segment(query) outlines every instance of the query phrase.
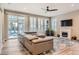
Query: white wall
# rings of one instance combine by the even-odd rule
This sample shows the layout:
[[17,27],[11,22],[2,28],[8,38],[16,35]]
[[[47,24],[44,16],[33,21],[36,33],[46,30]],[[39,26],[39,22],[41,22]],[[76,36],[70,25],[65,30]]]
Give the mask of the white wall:
[[2,42],[2,12],[0,7],[0,52],[1,54]]
[[1,16],[1,10],[0,13],[0,44],[1,46],[2,36],[2,16],[1,18],[2,14]]
[[[4,34],[5,34],[4,27],[4,10],[1,5],[0,3],[0,48],[4,47],[3,46],[4,41],[5,43]],[[5,28],[5,30],[6,30],[6,29]]]
[[[79,10],[72,12],[69,13],[56,16],[55,17],[57,21],[57,29],[56,33],[59,34],[60,34],[60,32],[62,28],[66,28],[71,29],[71,36],[77,36],[78,40],[79,38]],[[66,20],[67,19],[72,19],[73,21],[73,26],[71,27],[61,27],[61,20]],[[52,18],[53,18],[53,17],[52,16]]]

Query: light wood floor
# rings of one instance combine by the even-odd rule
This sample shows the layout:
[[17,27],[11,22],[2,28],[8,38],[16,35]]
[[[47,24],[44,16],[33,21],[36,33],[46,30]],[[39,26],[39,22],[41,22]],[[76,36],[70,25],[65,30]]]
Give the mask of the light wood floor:
[[73,40],[70,42],[74,42],[74,44],[70,46],[60,46],[61,49],[58,51],[57,51],[54,53],[52,54],[59,55],[79,55],[79,40]]
[[[12,39],[7,41],[5,42],[7,43],[5,43],[1,52],[1,55],[29,55],[31,54],[27,51],[29,50],[27,50],[21,45],[17,39]],[[47,55],[79,55],[79,42],[75,42],[75,44],[74,45],[69,47],[64,47],[64,49],[62,45],[60,48],[62,48],[58,51],[54,52],[53,50],[47,53],[44,54]]]
[[79,44],[76,44],[70,47],[65,47],[65,48],[60,50],[60,51],[53,53],[56,55],[79,55]]
[[17,39],[12,39],[7,41],[5,42],[7,43],[5,43],[1,52],[1,55],[28,55],[29,53],[30,52],[26,51],[24,47],[19,43]]

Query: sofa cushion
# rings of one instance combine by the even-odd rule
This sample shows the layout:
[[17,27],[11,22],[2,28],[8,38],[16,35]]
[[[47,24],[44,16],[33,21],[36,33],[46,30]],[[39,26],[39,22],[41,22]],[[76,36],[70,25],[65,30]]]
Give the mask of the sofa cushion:
[[25,37],[29,40],[33,40],[39,38],[37,36],[33,35],[24,35],[24,37]]
[[34,43],[38,43],[41,42],[48,41],[53,39],[53,37],[47,37],[43,38],[39,38],[31,41]]

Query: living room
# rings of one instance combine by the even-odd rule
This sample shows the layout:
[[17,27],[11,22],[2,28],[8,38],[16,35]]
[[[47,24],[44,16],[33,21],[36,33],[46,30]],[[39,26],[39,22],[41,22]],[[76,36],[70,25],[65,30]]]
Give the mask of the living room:
[[[15,3],[3,3],[1,4],[0,5],[0,23],[1,21],[0,25],[1,29],[0,30],[1,33],[0,34],[1,38],[0,36],[0,46],[1,44],[0,48],[1,54],[5,55],[9,54],[7,55],[13,55],[17,54],[17,55],[21,54],[25,55],[29,54],[29,55],[31,54],[36,55],[40,54],[41,55],[54,55],[54,54],[58,55],[71,54],[69,55],[73,54],[76,55],[74,54],[79,54],[79,49],[75,51],[75,48],[74,51],[69,49],[71,49],[77,46],[78,48],[79,44],[79,41],[78,43],[79,37],[79,33],[78,29],[79,29],[78,23],[79,15],[79,3],[19,3],[21,4]],[[21,47],[20,48],[19,45],[20,43],[20,46],[22,45],[26,47],[25,49],[23,46],[24,50],[23,48],[23,53],[19,51],[20,52],[16,51],[21,49]],[[28,38],[30,40],[25,40]],[[25,50],[27,50],[26,52],[25,54]],[[16,44],[11,44],[14,43]],[[31,41],[33,42],[30,42]],[[32,44],[34,45],[31,45]]]

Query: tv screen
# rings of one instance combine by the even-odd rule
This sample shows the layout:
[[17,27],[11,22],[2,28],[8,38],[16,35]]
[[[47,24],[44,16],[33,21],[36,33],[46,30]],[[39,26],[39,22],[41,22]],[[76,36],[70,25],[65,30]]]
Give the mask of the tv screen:
[[61,26],[72,26],[72,19],[67,19],[69,20],[62,20],[61,22]]

